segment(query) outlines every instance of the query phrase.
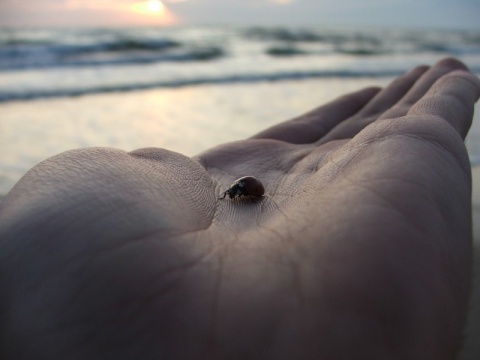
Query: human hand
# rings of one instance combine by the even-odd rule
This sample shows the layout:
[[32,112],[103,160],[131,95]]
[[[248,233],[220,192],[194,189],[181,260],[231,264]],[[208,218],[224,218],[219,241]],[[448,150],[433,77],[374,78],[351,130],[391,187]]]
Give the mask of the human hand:
[[[383,89],[370,88],[343,97],[294,120],[272,127],[250,139],[221,145],[191,159],[163,149],[143,149],[128,153],[110,149],[82,149],[61,154],[34,167],[15,187],[0,206],[1,344],[2,358],[140,359],[376,359],[452,359],[460,340],[468,296],[471,246],[470,169],[463,141],[472,120],[473,106],[480,93],[480,82],[460,63],[448,58],[432,67],[418,67]],[[262,181],[267,192],[262,199],[218,199],[233,180],[251,174]]]

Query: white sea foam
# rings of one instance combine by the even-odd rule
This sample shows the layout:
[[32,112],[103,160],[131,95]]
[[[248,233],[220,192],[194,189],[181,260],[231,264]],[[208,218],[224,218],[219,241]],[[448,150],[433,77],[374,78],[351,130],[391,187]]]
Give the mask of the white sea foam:
[[[185,28],[173,30],[79,30],[62,33],[50,31],[0,33],[0,100],[0,152],[0,194],[5,194],[26,171],[40,161],[69,149],[92,146],[107,146],[128,150],[152,146],[162,147],[189,155],[193,155],[220,143],[246,138],[267,127],[305,112],[338,96],[371,85],[384,86],[396,75],[421,63],[431,64],[448,54],[459,57],[480,73],[480,35],[461,32],[364,31],[315,29],[306,30],[266,29]],[[183,60],[163,59],[159,61],[122,63],[111,61],[115,57],[133,58],[139,54],[162,57],[169,53],[186,53],[195,48],[209,49],[222,48],[221,53],[211,58]],[[60,44],[64,54],[69,45],[79,51],[69,51],[77,63],[68,56],[49,55],[39,60],[25,60],[22,66],[15,66],[15,57],[5,56],[14,49],[30,49],[39,45],[36,51]],[[466,143],[472,164],[480,164],[480,119],[478,111]],[[82,59],[105,61],[101,64],[79,64],[78,54],[83,51]],[[280,51],[274,55],[268,52],[275,47]],[[289,48],[299,50],[288,53]]]
[[46,97],[70,96],[117,91],[128,91],[152,88],[187,86],[215,83],[274,81],[311,78],[346,78],[395,76],[421,63],[430,64],[445,56],[456,56],[465,62],[475,71],[480,72],[480,32],[382,29],[352,29],[312,28],[308,29],[266,28],[187,27],[172,29],[109,29],[45,30],[41,31],[21,30],[0,30],[0,102]]

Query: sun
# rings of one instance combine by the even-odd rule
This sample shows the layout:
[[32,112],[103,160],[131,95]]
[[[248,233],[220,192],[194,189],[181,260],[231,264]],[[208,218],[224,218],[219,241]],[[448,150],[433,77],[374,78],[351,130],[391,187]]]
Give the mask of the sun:
[[157,0],[150,0],[149,2],[148,0],[147,8],[149,12],[154,13],[162,13],[165,7],[163,3],[161,1]]
[[144,25],[154,25],[169,26],[177,23],[177,19],[171,11],[164,4],[161,0],[141,0],[137,1],[133,0],[128,6],[128,10],[131,14],[131,23],[136,22],[140,23]]
[[130,9],[139,14],[148,15],[164,15],[166,9],[164,4],[159,0],[149,0],[145,1],[141,1],[132,3]]

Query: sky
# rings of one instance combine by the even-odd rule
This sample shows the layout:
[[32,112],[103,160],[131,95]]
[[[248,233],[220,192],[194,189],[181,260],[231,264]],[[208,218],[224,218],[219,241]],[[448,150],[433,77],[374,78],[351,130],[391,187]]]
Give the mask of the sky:
[[20,26],[76,26],[163,26],[197,24],[277,25],[290,26],[332,25],[367,26],[391,26],[425,28],[447,28],[480,30],[480,0],[315,0],[127,0],[0,0],[0,27]]

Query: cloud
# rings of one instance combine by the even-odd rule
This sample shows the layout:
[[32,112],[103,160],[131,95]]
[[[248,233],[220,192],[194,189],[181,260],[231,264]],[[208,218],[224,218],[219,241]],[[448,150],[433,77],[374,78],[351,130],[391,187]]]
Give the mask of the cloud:
[[[366,25],[424,27],[453,27],[478,29],[478,16],[480,9],[480,2],[476,0],[459,0],[454,2],[447,0],[365,0],[361,1],[287,0],[162,0],[167,6],[168,10],[185,24],[223,24],[299,25]],[[75,26],[87,25],[95,23],[99,26],[107,22],[119,25],[132,25],[127,15],[133,3],[144,2],[148,0],[38,0],[34,1],[0,0],[0,24],[4,26],[33,26],[60,23]]]

